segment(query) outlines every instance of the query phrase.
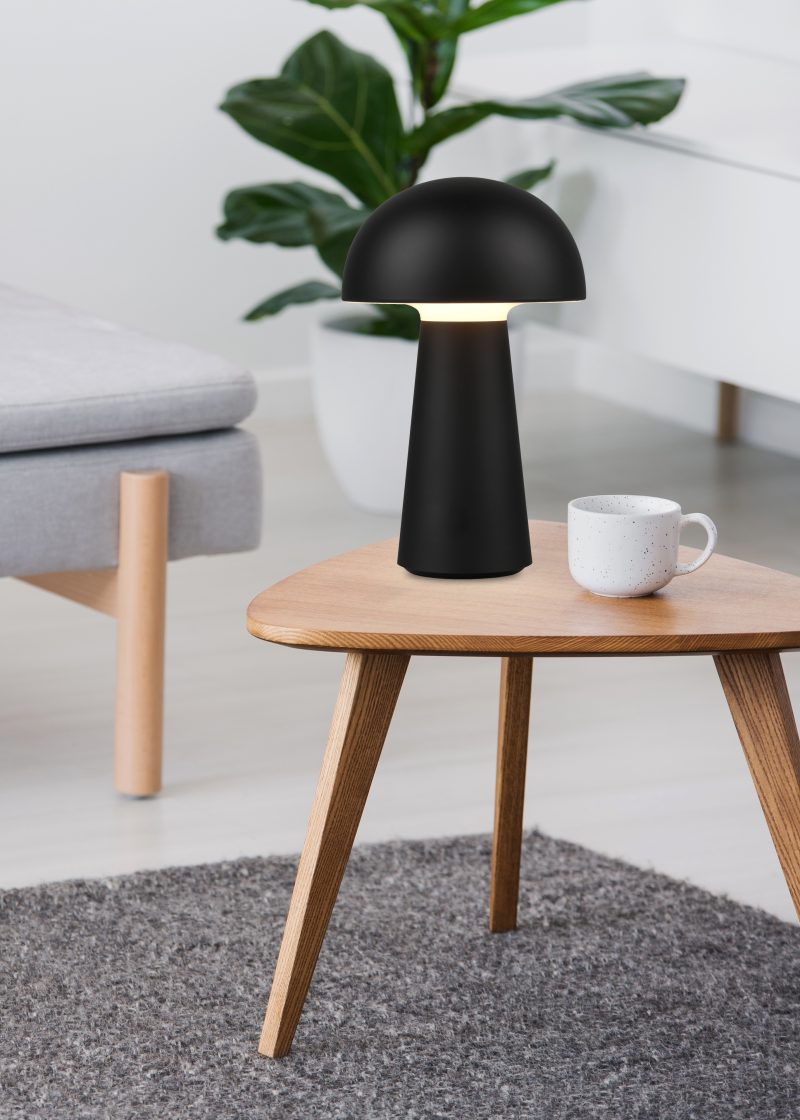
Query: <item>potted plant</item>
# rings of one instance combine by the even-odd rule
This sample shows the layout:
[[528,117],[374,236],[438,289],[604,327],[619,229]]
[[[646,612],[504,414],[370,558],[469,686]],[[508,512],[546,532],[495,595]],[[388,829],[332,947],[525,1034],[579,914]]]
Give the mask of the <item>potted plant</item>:
[[[294,305],[339,298],[341,273],[349,246],[362,221],[384,200],[415,183],[434,147],[493,115],[525,121],[567,117],[594,128],[625,128],[657,122],[675,108],[683,91],[684,80],[638,73],[598,79],[522,100],[445,101],[461,36],[492,24],[551,6],[561,0],[354,0],[308,0],[330,10],[365,5],[385,17],[402,46],[409,67],[412,109],[404,122],[391,75],[375,58],[352,49],[327,30],[314,35],[294,50],[277,77],[251,80],[230,88],[220,108],[253,137],[338,182],[345,195],[299,181],[243,186],[228,193],[218,237],[287,247],[314,246],[328,274],[325,279],[312,279],[269,296],[245,315],[247,321],[261,320]],[[323,445],[337,477],[351,500],[365,508],[389,513],[400,508],[413,383],[418,314],[405,306],[383,305],[368,314],[344,314],[317,329],[311,350],[315,411]],[[507,181],[529,190],[551,175],[553,163],[511,174]]]

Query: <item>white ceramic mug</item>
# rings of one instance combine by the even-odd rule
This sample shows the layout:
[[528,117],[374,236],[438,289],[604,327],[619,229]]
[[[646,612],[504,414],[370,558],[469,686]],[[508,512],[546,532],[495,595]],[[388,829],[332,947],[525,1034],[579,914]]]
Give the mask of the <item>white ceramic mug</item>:
[[[683,515],[679,505],[670,499],[633,495],[596,495],[572,500],[568,507],[568,556],[571,575],[578,584],[597,595],[624,598],[646,596],[667,585],[674,576],[688,574],[700,568],[711,557],[717,542],[717,530],[710,518],[700,512]],[[702,524],[709,538],[703,552],[690,564],[677,563],[681,528],[691,522]]]

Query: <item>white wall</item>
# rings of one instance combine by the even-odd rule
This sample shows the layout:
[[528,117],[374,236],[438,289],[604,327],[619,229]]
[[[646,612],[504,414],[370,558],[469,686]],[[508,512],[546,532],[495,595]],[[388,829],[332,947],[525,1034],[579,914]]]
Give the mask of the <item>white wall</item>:
[[[273,74],[296,43],[332,20],[322,9],[285,0],[229,0],[225,3],[185,0],[69,0],[14,0],[4,6],[6,34],[0,42],[0,101],[5,107],[0,238],[3,279],[139,327],[220,351],[247,364],[262,366],[298,360],[304,313],[261,328],[237,323],[238,316],[276,287],[317,273],[315,257],[309,249],[280,254],[272,248],[220,243],[212,236],[225,190],[242,183],[297,176],[298,169],[287,159],[257,144],[214,108],[229,85],[246,78]],[[380,20],[365,11],[337,23],[341,31],[388,58],[397,53]]]
[[778,58],[800,61],[800,6],[796,0],[758,0],[757,5],[750,0],[657,0],[662,19],[672,32],[696,41]]
[[[3,107],[0,230],[0,280],[66,301],[140,328],[216,350],[256,369],[294,366],[307,360],[307,325],[320,313],[314,309],[293,310],[262,324],[241,324],[239,316],[275,289],[325,273],[312,251],[218,242],[212,234],[226,190],[242,183],[315,176],[300,166],[252,140],[215,108],[226,88],[249,77],[273,75],[297,43],[326,25],[355,47],[375,53],[400,74],[405,66],[395,39],[377,14],[358,9],[338,13],[290,0],[5,0],[0,48],[0,103]],[[464,51],[500,50],[523,41],[537,44],[581,35],[584,4],[567,4],[464,39]],[[433,165],[437,174],[480,167],[488,174],[509,170],[503,133],[484,129],[480,136],[456,142]]]

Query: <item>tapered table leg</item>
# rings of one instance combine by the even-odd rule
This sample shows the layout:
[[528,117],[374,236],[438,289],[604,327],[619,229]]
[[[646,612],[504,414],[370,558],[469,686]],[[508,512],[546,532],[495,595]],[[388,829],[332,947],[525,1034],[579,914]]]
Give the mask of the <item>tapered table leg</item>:
[[353,652],[347,658],[303,851],[301,856],[259,1046],[260,1054],[280,1058],[289,1052],[328,925],[409,660],[409,655]]
[[779,654],[767,651],[716,655],[715,662],[792,898],[800,917],[800,742]]
[[505,932],[516,928],[522,837],[525,782],[533,659],[527,656],[502,658],[496,781],[494,830],[491,876],[490,913],[489,927],[492,932]]

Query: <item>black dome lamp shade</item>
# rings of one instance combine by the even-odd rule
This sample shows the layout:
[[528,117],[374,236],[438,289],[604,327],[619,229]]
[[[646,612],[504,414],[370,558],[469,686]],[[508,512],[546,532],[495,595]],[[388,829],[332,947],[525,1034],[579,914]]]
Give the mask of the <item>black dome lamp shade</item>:
[[390,198],[367,219],[354,239],[343,271],[342,298],[349,302],[411,304],[420,311],[421,325],[398,559],[399,564],[418,575],[451,578],[477,578],[512,574],[532,563],[506,319],[510,308],[522,303],[574,301],[586,298],[581,258],[568,228],[548,206],[524,190],[496,181],[477,178],[447,178],[416,185]]

